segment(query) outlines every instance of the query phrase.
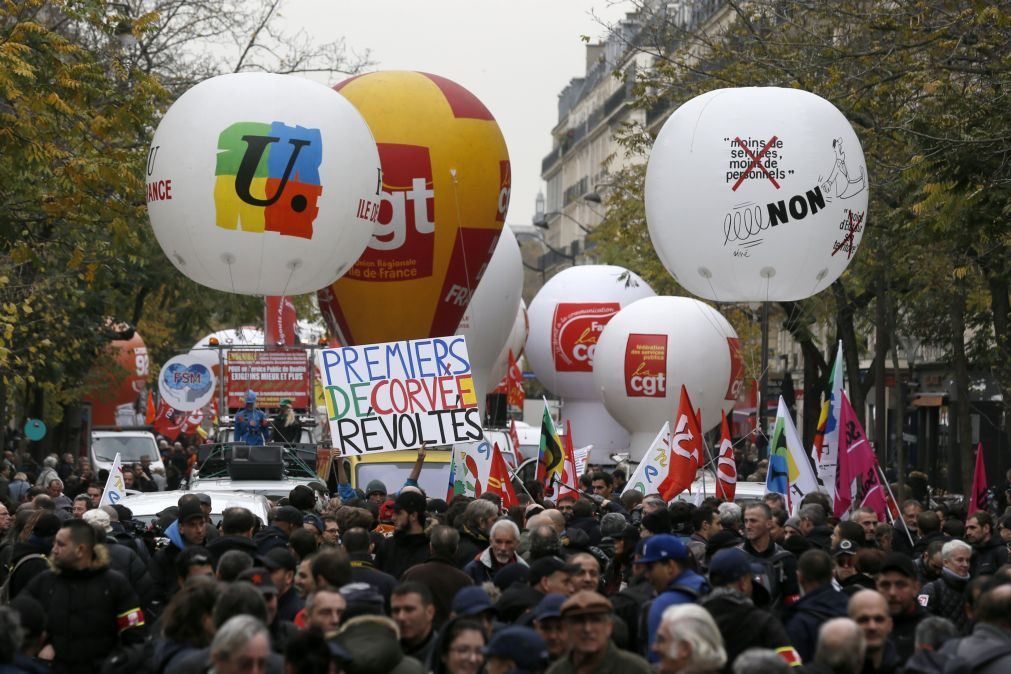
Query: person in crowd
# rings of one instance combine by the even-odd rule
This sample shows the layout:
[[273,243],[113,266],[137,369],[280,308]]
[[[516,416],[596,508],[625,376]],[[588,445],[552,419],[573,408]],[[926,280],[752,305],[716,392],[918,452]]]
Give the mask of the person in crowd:
[[270,423],[263,411],[257,409],[256,404],[257,396],[255,392],[250,390],[245,395],[245,407],[234,416],[234,436],[236,441],[248,445],[258,446],[266,444],[270,431]]
[[867,674],[889,674],[896,672],[900,663],[893,644],[889,638],[892,630],[892,622],[887,602],[883,596],[874,590],[863,590],[851,597],[849,605],[849,618],[857,624],[863,633],[866,649],[863,671]]
[[280,400],[279,413],[273,417],[270,424],[271,428],[271,438],[273,442],[290,443],[298,443],[301,439],[301,424],[297,416],[292,407],[292,401],[287,398]]
[[915,633],[915,646],[913,654],[906,662],[904,674],[934,674],[945,671],[950,654],[941,652],[947,642],[958,639],[958,630],[952,622],[944,618],[933,616],[926,616],[917,626]]
[[157,671],[167,674],[185,674],[185,670],[179,668],[179,664],[194,652],[209,647],[214,636],[213,609],[221,591],[220,586],[211,578],[196,578],[185,585],[170,601],[161,618],[161,634],[156,639],[153,661]]
[[848,618],[835,618],[824,623],[820,629],[814,660],[803,667],[804,674],[858,674],[864,670],[867,646],[863,631],[857,623]]
[[422,583],[431,589],[436,610],[435,623],[437,630],[448,620],[452,603],[460,590],[473,584],[471,577],[456,567],[454,563],[461,536],[459,531],[449,526],[439,525],[431,528],[430,539],[430,557],[427,561],[408,568],[402,575],[402,580]]
[[648,608],[647,618],[646,651],[654,662],[659,655],[652,649],[663,613],[670,606],[685,603],[694,603],[709,591],[709,585],[705,578],[690,569],[690,554],[685,544],[679,538],[669,534],[658,534],[645,539],[641,554],[635,563],[643,567],[645,576],[657,594]]
[[301,511],[290,505],[282,505],[275,510],[270,525],[255,533],[252,539],[259,555],[263,555],[275,548],[283,548],[288,546],[292,533],[303,528],[303,515]]
[[490,543],[488,547],[462,569],[477,585],[489,581],[504,567],[511,564],[520,564],[526,567],[527,563],[516,552],[519,543],[520,533],[519,529],[514,522],[506,519],[495,521],[490,530]]
[[430,547],[429,539],[425,529],[427,501],[424,495],[417,491],[410,491],[404,488],[397,497],[393,506],[395,530],[392,537],[388,538],[376,554],[375,563],[377,568],[395,578],[399,579],[408,568],[428,560]]
[[949,619],[958,627],[960,634],[964,635],[968,633],[971,627],[971,623],[965,610],[967,586],[971,578],[970,572],[971,546],[961,540],[953,540],[943,545],[941,553],[943,567],[940,578],[923,586],[917,601],[931,614]]
[[508,626],[495,633],[484,650],[487,674],[542,674],[548,663],[546,646],[538,634],[527,626]]
[[251,511],[242,507],[229,507],[222,512],[221,527],[221,535],[207,543],[206,547],[213,557],[215,564],[221,559],[222,555],[231,550],[239,550],[253,557],[259,555],[259,550],[253,539],[257,526],[257,520]]
[[877,547],[876,538],[876,529],[879,523],[877,512],[872,508],[866,507],[862,507],[855,510],[851,516],[850,521],[860,525],[863,531],[863,536],[860,541],[861,547]]
[[304,601],[298,594],[294,586],[294,578],[297,567],[296,559],[290,551],[284,548],[275,548],[260,557],[260,561],[268,571],[272,582],[277,592],[277,618],[282,621],[293,622],[296,616],[304,606]]
[[486,635],[483,624],[470,618],[460,617],[449,621],[441,633],[433,655],[431,666],[431,674],[479,674],[484,663],[484,649],[486,645]]
[[486,633],[491,633],[494,627],[497,611],[487,591],[482,587],[473,585],[462,588],[453,599],[450,610],[450,618],[464,617],[476,620],[484,625]]
[[969,671],[980,674],[997,674],[1011,671],[1011,584],[1006,581],[994,583],[981,594],[975,612],[977,621],[970,635],[954,643],[951,654],[963,660],[963,671]]
[[562,604],[561,615],[568,633],[569,650],[566,656],[558,660],[547,670],[548,674],[575,674],[583,672],[599,672],[613,674],[649,674],[652,670],[648,662],[638,655],[619,649],[611,640],[614,628],[612,603],[605,597],[593,591],[581,591],[572,595]]
[[799,518],[800,532],[811,545],[820,550],[827,551],[831,549],[831,543],[832,527],[828,526],[826,513],[823,507],[816,503],[810,503],[801,507],[799,511]]
[[561,617],[562,606],[568,597],[559,593],[552,593],[544,596],[531,613],[531,624],[544,641],[551,660],[557,660],[565,655],[569,647],[567,629]]
[[47,616],[47,627],[54,654],[54,667],[57,672],[72,674],[85,674],[100,670],[101,664],[117,646],[140,643],[146,638],[145,618],[138,598],[125,577],[108,567],[108,554],[104,546],[98,543],[94,528],[82,520],[69,520],[60,527],[54,538],[51,561],[52,568],[34,577],[24,589],[25,594],[42,604]]
[[60,529],[61,522],[58,516],[49,511],[35,511],[25,510],[25,525],[20,531],[11,550],[10,565],[7,577],[9,598],[17,597],[32,579],[46,571],[50,567],[49,560],[55,537]]
[[745,540],[741,547],[749,556],[753,564],[761,565],[764,569],[763,582],[769,590],[773,612],[781,612],[795,603],[799,597],[796,572],[796,558],[771,540],[772,514],[768,505],[764,503],[755,503],[748,506],[744,512],[744,526]]
[[965,523],[965,541],[972,545],[972,554],[970,566],[970,575],[974,577],[994,575],[999,568],[1008,563],[1008,545],[998,536],[994,535],[993,519],[989,513],[978,510],[967,517]]
[[764,674],[789,674],[791,666],[785,662],[779,654],[771,650],[754,648],[741,653],[733,663],[730,671],[734,674],[751,674],[758,671]]
[[328,637],[336,634],[342,621],[347,605],[346,600],[337,589],[327,587],[318,589],[308,594],[305,598],[305,626],[310,629],[315,628],[319,630]]
[[265,671],[271,652],[269,634],[266,626],[254,617],[247,615],[236,615],[225,622],[216,632],[210,647],[210,657],[214,674],[242,674]]
[[397,579],[392,576],[377,569],[372,555],[375,545],[367,530],[361,527],[354,527],[345,532],[341,543],[350,560],[351,568],[351,581],[358,583],[366,583],[375,588],[383,598],[384,604],[388,607],[393,588],[397,585]]
[[919,538],[917,516],[924,510],[922,504],[915,500],[907,500],[902,503],[901,509],[902,517],[895,522],[892,540],[892,550],[912,557],[914,547]]
[[803,661],[810,661],[815,653],[820,625],[828,619],[847,616],[849,597],[834,587],[833,580],[833,560],[827,553],[819,549],[811,549],[802,554],[798,562],[797,576],[802,596],[792,607],[791,616],[786,622],[785,626],[791,642]]
[[900,659],[904,662],[911,657],[915,649],[915,637],[918,624],[928,615],[917,599],[921,588],[912,561],[904,555],[893,552],[886,556],[876,579],[876,589],[886,599],[893,624],[891,638]]
[[178,589],[175,561],[179,554],[189,546],[203,546],[206,538],[206,516],[196,495],[192,494],[185,494],[179,498],[177,519],[164,531],[170,543],[156,551],[150,566],[151,578],[155,585],[156,594],[162,603],[166,603]]
[[574,572],[572,579],[573,591],[588,590],[601,591],[601,568],[599,559],[589,552],[579,552],[567,557],[567,563],[579,569]]
[[665,609],[656,639],[651,648],[659,657],[659,671],[663,674],[676,674],[680,672],[694,672],[700,674],[715,674],[721,671],[727,660],[722,637],[711,615],[703,608],[695,604],[672,605]]
[[419,583],[408,582],[398,585],[394,590],[391,600],[391,615],[400,631],[400,641],[403,652],[429,667],[438,639],[438,633],[434,627],[435,609],[432,595],[427,587]]

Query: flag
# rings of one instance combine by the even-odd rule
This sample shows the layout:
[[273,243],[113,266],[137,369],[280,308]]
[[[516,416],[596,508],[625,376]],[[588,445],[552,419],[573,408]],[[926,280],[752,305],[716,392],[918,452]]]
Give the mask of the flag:
[[525,393],[522,386],[523,376],[511,349],[509,349],[508,354],[507,387],[507,406],[522,410],[525,400]]
[[718,499],[731,502],[734,500],[737,477],[737,472],[728,420],[724,411],[722,416],[721,433],[721,439],[716,474],[717,481],[715,494]]
[[839,442],[838,465],[836,476],[834,504],[834,515],[841,518],[848,512],[854,500],[856,486],[863,486],[865,478],[877,462],[867,440],[866,435],[846,394],[843,392],[841,396],[839,423],[840,432]]
[[770,445],[770,454],[766,486],[766,493],[777,493],[784,496],[788,509],[792,510],[794,505],[798,505],[806,494],[818,491],[818,483],[789,412],[784,399],[780,396],[773,436]]
[[154,402],[153,391],[149,390],[147,396],[145,420],[145,425],[152,425],[154,422],[157,415],[156,407]]
[[487,484],[491,472],[492,454],[492,446],[488,441],[484,440],[479,442],[465,443],[458,443],[453,446],[451,473],[451,491],[446,495],[450,498],[457,494],[474,498],[479,497],[486,489],[482,487]]
[[198,409],[188,413],[189,414],[180,412],[178,413],[183,416],[183,420],[180,426],[180,433],[187,436],[190,435],[200,428],[204,415],[202,407]]
[[564,456],[561,443],[549,411],[546,400],[542,420],[536,479],[549,486],[555,479],[560,479],[563,470]]
[[682,384],[676,423],[671,440],[671,451],[668,472],[659,489],[665,501],[669,501],[683,491],[689,489],[702,462],[703,451],[701,430],[698,425],[698,417],[695,413],[686,388]]
[[287,296],[264,296],[264,303],[265,314],[264,319],[264,343],[267,348],[296,345],[298,341],[296,330],[297,318],[296,310],[292,298]]
[[821,411],[812,450],[818,477],[832,499],[835,495],[839,447],[840,408],[844,385],[842,344],[840,340],[829,379],[824,402]]
[[453,445],[451,453],[450,470],[446,500],[448,504],[456,494],[456,481],[457,459],[458,451],[456,445]]
[[880,469],[876,458],[871,452],[871,466],[861,477],[861,488],[863,496],[860,507],[873,509],[879,521],[883,522],[891,520],[888,504],[888,496],[880,478]]
[[485,491],[500,495],[502,502],[502,507],[506,509],[519,504],[508,470],[497,443],[493,445],[491,469],[487,482]]
[[522,453],[520,449],[520,444],[515,419],[510,419],[509,427],[508,431],[510,440],[512,444],[513,450],[517,458],[517,464],[522,463],[526,458]]
[[564,455],[562,472],[558,482],[554,485],[548,484],[548,491],[556,499],[568,493],[579,494],[579,475],[573,445],[571,425],[567,419],[566,424],[566,433],[562,439]]
[[669,422],[665,422],[654,440],[631,476],[628,480],[622,494],[634,490],[646,495],[660,492],[660,484],[668,472],[671,442],[671,431]]
[[102,496],[100,500],[99,507],[117,504],[120,500],[126,496],[126,490],[125,483],[121,466],[121,454],[117,452],[114,459]]
[[162,400],[159,403],[158,411],[153,423],[153,427],[155,432],[174,442],[181,435],[181,430],[186,418],[186,414],[173,408]]
[[977,448],[975,467],[973,477],[967,514],[971,514],[978,511],[986,511],[987,501],[986,497],[987,491],[987,483],[982,443],[980,442]]

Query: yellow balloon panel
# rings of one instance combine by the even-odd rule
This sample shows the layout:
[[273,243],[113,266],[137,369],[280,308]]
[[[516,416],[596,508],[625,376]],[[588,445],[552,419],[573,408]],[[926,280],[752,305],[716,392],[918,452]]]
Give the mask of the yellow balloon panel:
[[491,113],[473,94],[450,80],[425,73],[392,71],[374,73],[349,79],[335,87],[361,112],[377,141],[383,173],[379,210],[368,214],[375,224],[375,232],[365,252],[347,274],[318,295],[325,320],[345,345],[363,344],[454,334],[492,254],[505,221],[511,182],[508,152],[500,130]]

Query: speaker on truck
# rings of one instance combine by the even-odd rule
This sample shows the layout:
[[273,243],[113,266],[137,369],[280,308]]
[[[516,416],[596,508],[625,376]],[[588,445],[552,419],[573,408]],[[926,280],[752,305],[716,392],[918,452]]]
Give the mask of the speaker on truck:
[[283,448],[279,445],[265,445],[261,446],[245,445],[235,445],[226,450],[231,454],[227,459],[229,477],[233,480],[283,480]]

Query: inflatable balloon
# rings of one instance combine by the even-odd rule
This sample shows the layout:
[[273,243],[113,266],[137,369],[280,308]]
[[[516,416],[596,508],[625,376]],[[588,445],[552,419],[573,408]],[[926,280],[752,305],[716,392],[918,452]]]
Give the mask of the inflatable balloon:
[[181,272],[202,285],[226,292],[262,295],[292,295],[313,292],[328,285],[348,270],[368,244],[378,212],[379,159],[374,139],[360,114],[343,98],[325,86],[300,77],[258,73],[239,73],[210,78],[187,91],[169,108],[156,131],[148,156],[146,183],[148,211],[155,236],[168,258]]
[[514,358],[519,361],[524,352],[526,342],[529,332],[529,325],[526,302],[521,299],[520,304],[514,322],[507,339],[490,371],[488,379],[489,387],[489,393],[493,392],[502,381],[507,373],[509,362],[509,353],[512,352]]
[[850,124],[831,103],[806,91],[777,88],[718,89],[690,100],[675,111],[662,128],[651,151],[645,182],[645,205],[650,236],[662,262],[681,286],[701,297],[719,302],[740,301],[800,300],[822,291],[838,278],[858,250],[867,220],[869,182],[861,145]]
[[641,299],[622,309],[609,322],[599,337],[595,355],[594,382],[609,413],[631,432],[630,458],[637,461],[641,459],[664,422],[672,420],[679,403],[681,385],[685,386],[695,409],[701,409],[703,430],[719,425],[724,411],[729,414],[735,403],[741,386],[743,372],[737,335],[727,320],[711,306],[692,298],[659,296]]
[[91,423],[95,426],[131,426],[143,424],[146,410],[144,401],[149,373],[149,358],[146,346],[139,333],[133,332],[131,339],[110,341],[87,376],[90,390],[82,399],[91,405]]
[[382,201],[375,230],[367,249],[347,274],[319,296],[324,318],[343,344],[354,345],[454,334],[493,252],[507,212],[511,179],[507,147],[495,119],[480,101],[460,85],[439,76],[415,72],[378,72],[345,80],[336,88],[360,110],[377,140],[383,171]]
[[523,281],[523,270],[519,247],[509,226],[503,228],[498,244],[456,333],[465,336],[472,369],[474,385],[483,419],[485,404],[485,394],[494,389],[500,380],[491,377],[491,371],[509,337],[520,305]]
[[653,290],[636,274],[617,266],[586,265],[568,268],[551,278],[536,295],[529,308],[530,333],[526,347],[527,360],[541,382],[547,389],[563,398],[561,413],[562,421],[571,420],[575,446],[593,444],[592,463],[611,463],[610,454],[628,448],[628,433],[608,413],[600,401],[599,394],[594,383],[593,370],[597,340],[610,319],[626,305],[654,294]]

